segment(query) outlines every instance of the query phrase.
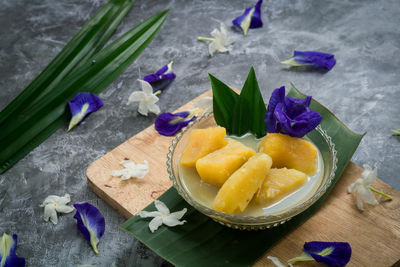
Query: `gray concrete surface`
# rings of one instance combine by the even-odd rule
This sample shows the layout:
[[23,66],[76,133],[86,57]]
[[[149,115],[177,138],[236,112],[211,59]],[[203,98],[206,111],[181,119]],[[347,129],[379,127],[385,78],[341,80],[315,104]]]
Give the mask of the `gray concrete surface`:
[[[25,257],[29,266],[75,266],[79,264],[91,264],[95,266],[110,266],[113,262],[118,266],[163,266],[168,264],[118,227],[125,219],[87,188],[85,172],[89,164],[154,122],[155,116],[144,117],[138,114],[135,106],[127,106],[127,98],[132,91],[140,89],[137,80],[173,59],[177,79],[160,97],[161,111],[171,111],[210,88],[207,72],[240,89],[251,65],[255,67],[264,98],[268,98],[273,89],[292,82],[302,91],[312,96],[330,109],[351,129],[359,133],[367,132],[352,160],[358,164],[377,164],[380,178],[400,191],[399,166],[400,138],[392,135],[390,130],[400,128],[400,56],[400,5],[398,0],[367,1],[265,0],[262,7],[264,27],[250,31],[246,37],[230,30],[238,39],[229,53],[209,57],[207,44],[196,40],[198,35],[207,36],[221,21],[227,23],[257,1],[190,1],[178,0],[172,1],[138,0],[117,31],[117,36],[151,15],[166,8],[172,8],[167,21],[155,39],[127,71],[100,95],[106,105],[86,119],[79,127],[67,134],[65,125],[6,173],[0,176],[0,232],[15,233],[19,235],[18,255]],[[52,59],[91,15],[106,1],[102,0],[0,0],[0,110],[4,107],[28,85]],[[60,216],[58,226],[42,221],[43,209],[38,206],[47,195],[70,193],[73,203],[87,201],[97,206],[106,218],[106,232],[99,245],[100,254],[96,256],[76,227],[73,213]],[[277,62],[291,56],[294,49],[323,51],[335,54],[338,63],[329,73],[288,70]]]

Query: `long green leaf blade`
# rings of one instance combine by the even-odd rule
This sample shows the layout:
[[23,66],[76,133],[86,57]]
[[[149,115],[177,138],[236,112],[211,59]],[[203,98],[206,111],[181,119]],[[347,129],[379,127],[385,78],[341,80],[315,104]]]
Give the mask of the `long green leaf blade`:
[[264,120],[265,119],[266,107],[261,94],[256,77],[255,72],[253,67],[251,67],[250,71],[243,87],[240,94],[239,99],[233,111],[232,130],[234,135],[241,136],[249,132],[253,133],[258,138],[260,138],[266,134],[266,126]]
[[213,113],[215,120],[217,124],[225,128],[228,134],[232,134],[232,129],[231,125],[232,117],[233,110],[240,96],[225,84],[215,77],[213,75],[209,74],[213,95]]
[[5,128],[9,122],[13,121],[18,114],[27,107],[33,106],[40,101],[42,97],[53,90],[58,84],[62,80],[75,68],[91,57],[103,47],[134,3],[136,0],[111,0],[105,5],[96,12],[96,13],[81,29],[43,71],[39,74],[37,78],[33,81],[7,106],[0,113],[0,128]]
[[35,107],[29,108],[16,120],[3,131],[1,132],[0,145],[3,148],[0,152],[0,172],[4,172],[27,153],[25,147],[32,149],[37,146],[37,143],[31,141],[35,138],[40,141],[40,135],[46,135],[53,132],[57,129],[46,129],[65,114],[66,103],[70,99],[78,92],[84,91],[98,93],[104,89],[130,65],[133,61],[150,42],[154,37],[164,22],[168,13],[168,9],[146,20],[116,40],[103,50],[97,54],[89,61],[75,69],[65,80],[61,82],[55,91],[44,99]]

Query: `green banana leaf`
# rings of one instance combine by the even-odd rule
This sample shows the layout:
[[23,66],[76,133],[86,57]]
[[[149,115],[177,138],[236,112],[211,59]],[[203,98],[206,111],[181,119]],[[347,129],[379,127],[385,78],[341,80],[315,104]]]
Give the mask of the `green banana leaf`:
[[120,37],[90,59],[70,72],[68,76],[57,85],[52,92],[42,98],[40,102],[33,106],[28,107],[15,117],[0,134],[0,147],[2,147],[0,154],[0,173],[4,172],[54,132],[59,127],[65,122],[68,117],[66,110],[67,101],[74,97],[78,92],[86,92],[99,93],[111,83],[136,59],[143,50],[151,41],[163,24],[167,16],[169,9],[151,17],[138,25]]
[[[149,220],[134,216],[120,227],[135,237],[163,258],[176,266],[230,266],[250,266],[268,250],[282,238],[304,222],[315,212],[335,185],[359,144],[363,136],[352,132],[327,109],[316,101],[312,99],[311,108],[323,116],[322,127],[331,137],[336,146],[338,162],[334,180],[324,195],[308,209],[284,224],[275,228],[259,231],[243,231],[230,229],[219,224],[197,211],[186,203],[172,187],[159,198],[169,207],[171,211],[176,211],[186,207],[188,211],[183,218],[188,222],[183,225],[169,228],[162,226],[152,234],[148,228]],[[304,98],[305,96],[292,86],[288,95],[297,98]],[[153,203],[144,209],[150,211],[156,210]]]
[[109,39],[122,20],[134,4],[135,0],[111,0],[98,10],[93,16],[68,43],[62,50],[42,72],[4,109],[0,113],[0,128],[5,130],[10,122],[14,121],[20,112],[26,108],[36,105],[46,94],[51,92],[72,70],[83,63],[101,49]]

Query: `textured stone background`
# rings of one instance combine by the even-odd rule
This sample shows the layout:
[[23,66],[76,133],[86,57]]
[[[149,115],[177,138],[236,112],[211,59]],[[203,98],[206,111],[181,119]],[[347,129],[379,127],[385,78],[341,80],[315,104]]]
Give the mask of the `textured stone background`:
[[[75,266],[79,264],[92,264],[96,266],[109,266],[114,262],[119,266],[162,266],[168,264],[118,227],[125,219],[100,199],[87,187],[85,172],[89,164],[154,122],[155,116],[144,117],[138,114],[135,107],[126,105],[130,92],[140,89],[137,80],[173,59],[177,79],[160,97],[161,111],[171,111],[210,88],[207,73],[211,73],[233,86],[240,88],[251,66],[255,67],[264,98],[268,98],[273,89],[292,82],[305,93],[311,95],[329,108],[351,129],[359,133],[367,132],[352,160],[359,165],[377,163],[380,178],[400,191],[399,164],[400,138],[392,135],[391,129],[400,128],[400,71],[399,0],[371,1],[265,0],[262,7],[264,27],[250,31],[247,37],[230,30],[238,39],[229,54],[217,54],[213,57],[208,56],[207,44],[196,40],[199,35],[206,36],[222,22],[228,23],[245,8],[254,4],[256,0],[236,1],[154,1],[138,0],[117,31],[116,37],[151,15],[166,8],[172,8],[167,21],[153,42],[121,77],[100,95],[106,105],[68,134],[64,126],[6,173],[0,176],[0,232],[15,233],[19,235],[18,255],[25,257],[29,266]],[[100,6],[107,1],[101,0],[0,0],[0,109],[4,108],[41,71]],[[106,232],[99,245],[100,254],[96,256],[76,227],[72,214],[60,216],[58,226],[42,221],[43,209],[38,206],[48,194],[64,195],[70,193],[73,203],[87,201],[97,206],[106,218]],[[323,51],[336,54],[337,64],[329,73],[288,70],[278,62],[290,57],[294,49]]]

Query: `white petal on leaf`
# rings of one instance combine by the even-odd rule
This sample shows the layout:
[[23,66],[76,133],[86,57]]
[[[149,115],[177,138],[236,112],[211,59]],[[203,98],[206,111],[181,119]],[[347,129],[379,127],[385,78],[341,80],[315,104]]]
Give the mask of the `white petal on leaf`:
[[163,221],[162,217],[155,217],[150,221],[149,225],[150,231],[153,232],[159,228],[163,223]]
[[170,215],[170,211],[168,207],[161,201],[157,200],[156,201],[155,199],[154,204],[157,210],[163,214],[164,215]]
[[184,220],[180,221],[180,220],[184,215],[186,213],[187,209],[185,208],[180,211],[175,212],[171,213],[169,209],[162,201],[156,200],[155,199],[154,204],[158,211],[154,211],[150,212],[146,211],[141,211],[138,215],[142,218],[155,217],[150,221],[149,225],[150,231],[153,232],[158,229],[158,227],[162,225],[163,224],[170,227],[184,224],[186,221]]

